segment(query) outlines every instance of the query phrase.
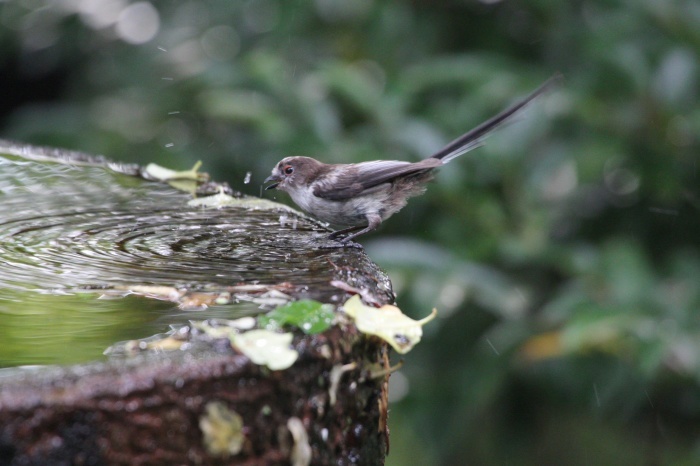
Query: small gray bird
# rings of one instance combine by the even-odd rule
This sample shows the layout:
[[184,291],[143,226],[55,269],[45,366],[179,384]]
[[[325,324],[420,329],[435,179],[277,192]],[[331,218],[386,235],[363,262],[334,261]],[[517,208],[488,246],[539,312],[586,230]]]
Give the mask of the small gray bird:
[[295,156],[282,159],[263,183],[274,182],[265,188],[286,191],[298,206],[313,216],[332,225],[346,228],[332,232],[329,238],[334,239],[346,234],[339,242],[347,243],[359,236],[374,230],[384,221],[405,206],[409,198],[425,192],[427,182],[433,178],[433,171],[457,157],[482,145],[484,137],[508,121],[528,104],[551,88],[555,81],[560,80],[558,75],[551,78],[520,102],[510,107],[456,139],[426,159],[414,163],[403,161],[381,160],[350,164],[326,164],[309,157]]

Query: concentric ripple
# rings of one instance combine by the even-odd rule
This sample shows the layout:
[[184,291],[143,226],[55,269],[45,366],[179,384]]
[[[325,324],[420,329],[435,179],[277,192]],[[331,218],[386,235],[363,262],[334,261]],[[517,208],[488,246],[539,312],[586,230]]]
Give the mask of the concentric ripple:
[[0,156],[0,283],[0,287],[52,291],[143,284],[205,289],[249,283],[278,283],[286,281],[328,287],[329,272],[340,253],[314,250],[308,246],[309,234],[315,227],[311,222],[294,222],[296,229],[280,224],[280,212],[273,210],[253,211],[243,206],[219,209],[188,207],[187,202],[191,197],[162,183],[150,182],[114,172],[104,167],[29,161],[13,156]]

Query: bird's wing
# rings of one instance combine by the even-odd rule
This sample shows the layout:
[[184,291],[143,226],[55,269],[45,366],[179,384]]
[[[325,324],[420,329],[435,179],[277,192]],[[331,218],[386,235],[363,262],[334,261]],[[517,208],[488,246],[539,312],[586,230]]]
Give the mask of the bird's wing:
[[345,170],[334,175],[329,175],[323,180],[319,180],[314,188],[313,193],[318,197],[331,200],[342,200],[357,196],[374,187],[401,176],[406,176],[435,168],[442,165],[442,161],[433,158],[414,163],[402,161],[388,161],[384,160],[365,162],[351,165]]

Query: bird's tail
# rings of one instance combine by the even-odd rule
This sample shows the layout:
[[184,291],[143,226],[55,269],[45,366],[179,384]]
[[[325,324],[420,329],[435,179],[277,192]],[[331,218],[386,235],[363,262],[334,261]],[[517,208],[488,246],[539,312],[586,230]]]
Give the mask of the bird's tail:
[[429,157],[440,159],[444,164],[459,156],[476,148],[481,146],[485,137],[490,133],[511,120],[515,115],[535,99],[549,90],[563,78],[559,73],[550,78],[523,100],[508,108],[464,134],[448,144],[440,150]]

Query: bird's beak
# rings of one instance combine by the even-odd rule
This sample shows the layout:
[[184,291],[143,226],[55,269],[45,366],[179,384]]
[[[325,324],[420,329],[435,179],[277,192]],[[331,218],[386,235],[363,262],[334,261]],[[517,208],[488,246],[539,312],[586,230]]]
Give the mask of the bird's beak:
[[266,187],[265,190],[275,189],[279,184],[281,180],[278,176],[273,174],[268,177],[264,180],[263,184],[271,181],[275,182]]

